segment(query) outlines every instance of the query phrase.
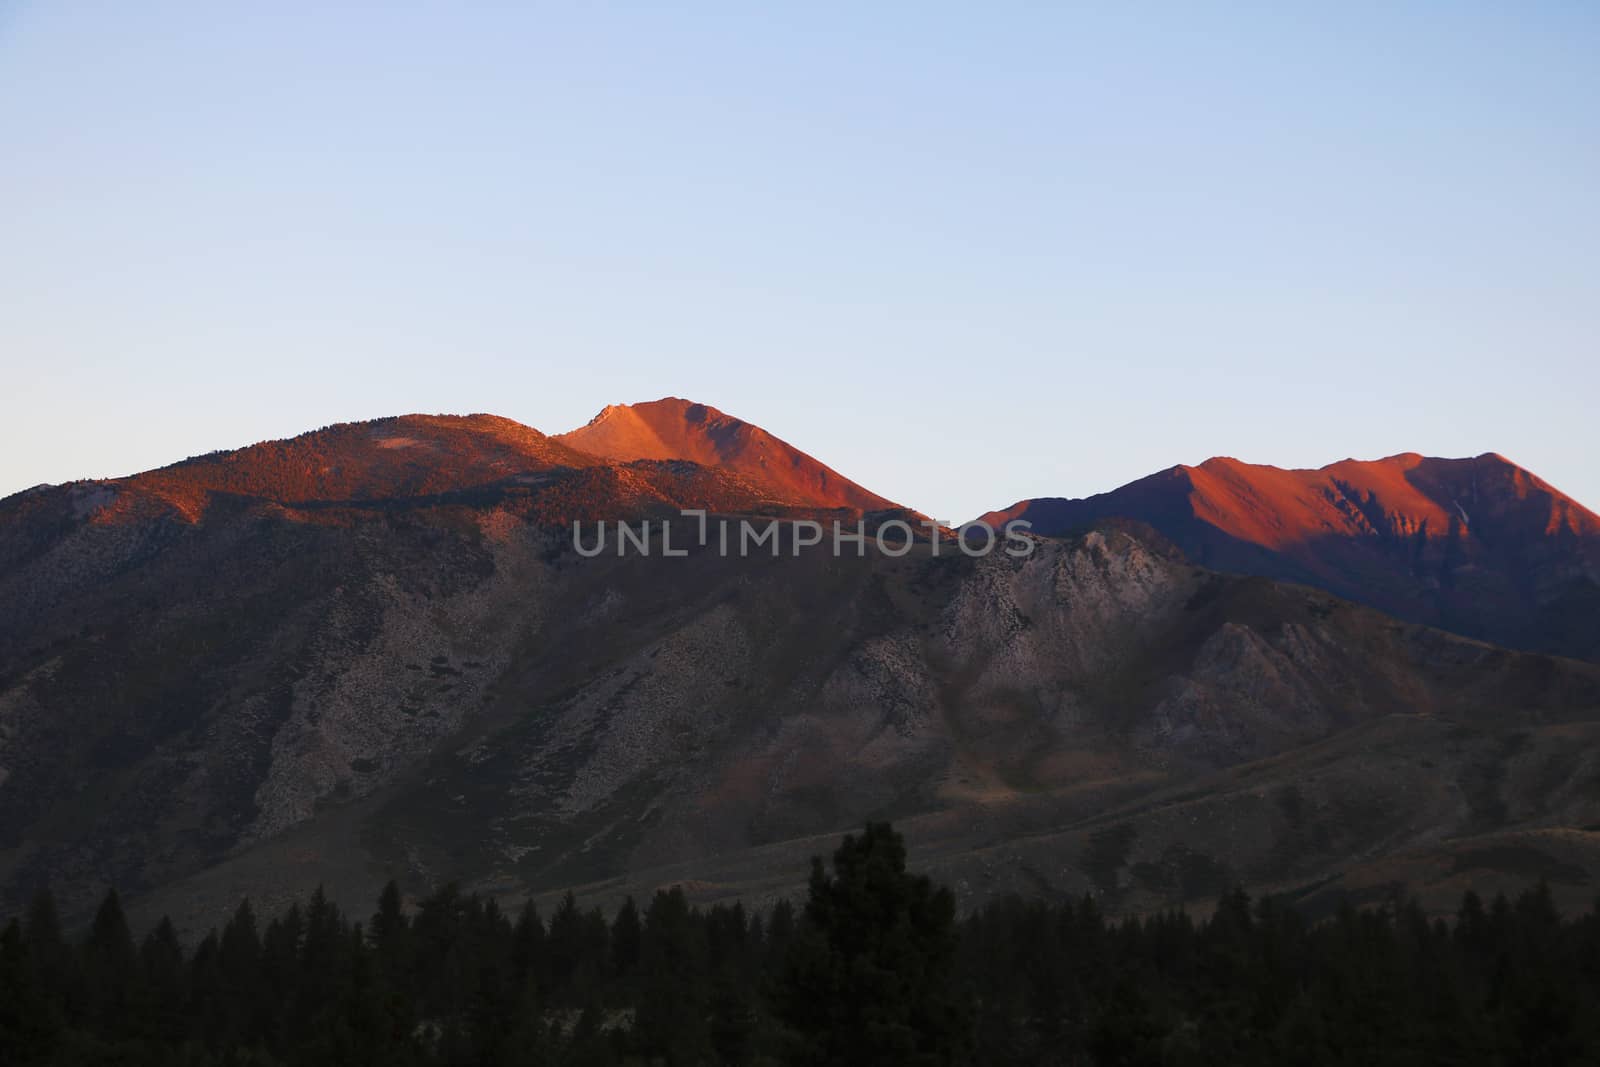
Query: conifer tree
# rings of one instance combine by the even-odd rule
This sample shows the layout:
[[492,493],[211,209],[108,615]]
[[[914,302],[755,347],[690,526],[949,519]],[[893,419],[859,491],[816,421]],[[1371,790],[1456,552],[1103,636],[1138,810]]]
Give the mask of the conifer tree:
[[133,1037],[137,1013],[136,995],[139,990],[136,948],[118,895],[113,888],[103,899],[96,912],[82,949],[84,985],[86,989],[89,1027],[109,1041],[120,1041]]
[[778,1013],[794,1033],[793,1060],[805,1064],[936,1064],[961,1062],[968,1049],[971,1013],[954,980],[956,949],[954,902],[948,890],[934,887],[927,878],[906,873],[904,840],[886,823],[873,823],[858,836],[848,835],[833,856],[833,873],[829,876],[820,858],[814,859],[803,923],[793,945],[778,999]]
[[631,985],[640,962],[642,927],[637,907],[631,894],[619,908],[611,928],[612,971],[622,985]]

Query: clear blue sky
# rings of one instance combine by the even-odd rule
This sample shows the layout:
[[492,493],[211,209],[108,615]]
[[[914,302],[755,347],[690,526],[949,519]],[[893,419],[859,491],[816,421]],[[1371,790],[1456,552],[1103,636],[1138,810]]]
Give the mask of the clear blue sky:
[[1500,451],[1600,508],[1600,7],[1592,3],[1266,4],[625,4],[0,2],[0,494],[45,481],[112,475],[340,421],[412,411],[494,411],[554,433],[583,423],[605,404],[684,395],[759,423],[881,493],[952,520],[1038,494],[1082,495],[1213,453],[1293,467],[1413,450],[1444,456]]

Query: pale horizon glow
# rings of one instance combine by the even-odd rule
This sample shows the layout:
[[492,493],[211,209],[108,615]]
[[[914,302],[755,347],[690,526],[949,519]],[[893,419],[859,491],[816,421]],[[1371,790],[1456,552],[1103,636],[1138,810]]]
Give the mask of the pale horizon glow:
[[414,412],[493,412],[555,434],[581,426],[605,406],[681,395],[757,424],[881,495],[957,522],[1030,496],[1090,496],[1167,467],[1220,455],[1291,468],[1394,455],[1505,455],[1592,508],[1600,508],[1600,197],[1600,9],[1581,4],[1344,5],[1298,10],[1171,4],[1119,11],[999,5],[677,5],[658,7],[450,4],[123,5],[65,1],[0,4],[0,353],[0,495],[75,478],[116,476],[336,423]]

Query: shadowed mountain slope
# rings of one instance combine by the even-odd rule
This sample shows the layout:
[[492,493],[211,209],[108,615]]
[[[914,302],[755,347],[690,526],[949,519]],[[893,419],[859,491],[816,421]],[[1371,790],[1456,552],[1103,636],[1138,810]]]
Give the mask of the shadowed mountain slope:
[[1216,457],[1196,467],[1178,466],[1101,495],[1080,499],[1040,498],[984,516],[990,522],[1027,518],[1036,533],[1061,534],[1115,516],[1147,522],[1196,561],[1211,567],[1307,582],[1406,618],[1497,642],[1591,659],[1600,658],[1600,518],[1531,473],[1493,452],[1470,459],[1435,459],[1409,453],[1371,462],[1347,460],[1315,470],[1287,470]]

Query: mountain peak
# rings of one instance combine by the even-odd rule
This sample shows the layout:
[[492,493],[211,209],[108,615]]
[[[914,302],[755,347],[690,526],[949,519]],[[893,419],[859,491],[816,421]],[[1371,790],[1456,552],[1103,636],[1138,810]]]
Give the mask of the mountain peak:
[[757,426],[705,404],[677,397],[628,405],[608,405],[584,426],[550,440],[598,457],[616,461],[655,460],[685,460],[738,473],[771,494],[776,501],[795,506],[881,510],[896,506]]
[[723,414],[714,408],[675,396],[669,396],[652,401],[640,402],[632,404],[608,404],[587,423],[586,427],[599,425],[613,419],[626,419],[643,415],[647,413],[682,414],[697,408],[718,416]]

